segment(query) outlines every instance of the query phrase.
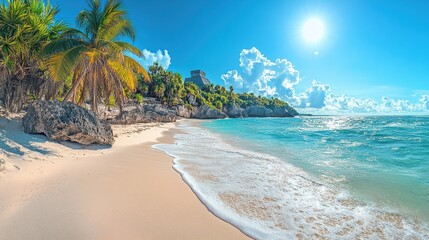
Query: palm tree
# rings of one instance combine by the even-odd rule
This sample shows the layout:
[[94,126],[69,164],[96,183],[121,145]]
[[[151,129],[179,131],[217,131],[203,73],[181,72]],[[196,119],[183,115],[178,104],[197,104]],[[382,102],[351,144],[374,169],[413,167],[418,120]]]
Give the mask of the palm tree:
[[217,93],[219,94],[221,91],[221,86],[217,85],[214,87],[214,88]]
[[228,88],[230,89],[229,94],[230,101],[234,106],[237,98],[237,97],[235,93],[234,92],[234,87],[232,85]]
[[231,85],[229,88],[230,90],[231,95],[234,91],[234,87]]
[[202,90],[207,92],[212,93],[214,92],[214,84],[212,83],[208,85],[204,85]]
[[54,19],[59,10],[58,8],[45,3],[41,0],[10,0],[6,3],[3,3],[0,7],[0,99],[4,104],[7,110],[12,112],[16,112],[20,110],[27,99],[29,94],[37,95],[41,98],[42,91],[49,81],[45,74],[44,60],[40,55],[41,50],[45,44],[58,37],[59,33],[66,29],[65,25],[61,22]]
[[49,64],[52,77],[57,80],[62,80],[72,73],[72,86],[64,100],[82,104],[89,98],[91,102],[91,110],[98,113],[98,101],[106,101],[110,96],[114,97],[122,112],[122,106],[126,98],[126,90],[134,91],[137,86],[137,74],[142,74],[145,80],[149,81],[149,76],[143,67],[131,57],[126,54],[127,52],[139,57],[143,56],[142,52],[131,44],[120,40],[125,37],[130,37],[133,41],[135,36],[132,24],[126,17],[126,13],[119,0],[109,0],[103,7],[98,0],[91,0],[89,4],[89,8],[80,12],[76,20],[79,29],[70,29],[66,31],[56,40],[48,44],[44,49],[44,53],[50,56]]

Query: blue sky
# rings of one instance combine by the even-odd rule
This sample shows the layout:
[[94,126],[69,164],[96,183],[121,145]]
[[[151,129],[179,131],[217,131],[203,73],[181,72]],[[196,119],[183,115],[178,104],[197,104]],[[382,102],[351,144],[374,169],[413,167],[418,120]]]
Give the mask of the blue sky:
[[[372,111],[383,109],[387,111],[420,111],[429,106],[425,96],[429,95],[429,1],[333,1],[242,0],[228,1],[219,0],[171,1],[164,0],[150,1],[123,0],[123,2],[137,31],[135,43],[139,48],[155,53],[161,49],[162,55],[151,55],[149,59],[158,59],[167,65],[170,59],[169,69],[180,72],[185,78],[191,69],[204,69],[212,82],[219,84],[229,83],[244,91],[253,91],[260,94],[284,98],[298,107],[333,110]],[[319,18],[324,24],[326,32],[322,41],[312,44],[306,42],[301,33],[302,27],[308,18]],[[74,1],[52,0],[61,6],[60,18],[73,25],[75,17],[80,10],[86,6],[86,1],[80,0]],[[260,67],[253,69],[253,63],[273,65],[269,68]],[[285,72],[282,67],[292,67],[294,71]],[[275,60],[287,59],[289,66]],[[251,65],[240,65],[240,59]],[[232,70],[236,75],[226,74]],[[387,109],[393,104],[395,109]],[[346,104],[340,101],[353,101]],[[166,49],[169,57],[164,56]],[[245,86],[240,81],[247,81]]]

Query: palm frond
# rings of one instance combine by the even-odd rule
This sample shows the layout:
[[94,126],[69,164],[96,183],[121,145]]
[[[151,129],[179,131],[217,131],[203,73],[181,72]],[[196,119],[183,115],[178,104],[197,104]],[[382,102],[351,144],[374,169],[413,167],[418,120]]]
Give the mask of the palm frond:
[[58,53],[50,57],[47,61],[51,76],[55,81],[62,80],[66,79],[72,71],[72,70],[80,58],[82,58],[82,54],[85,50],[84,46],[80,45],[72,48],[64,52]]
[[128,88],[133,91],[136,89],[137,85],[137,79],[136,75],[130,67],[124,66],[121,62],[109,60],[107,63],[114,71],[123,81]]
[[86,34],[81,31],[77,29],[71,28],[69,28],[65,30],[60,34],[59,38],[66,38],[75,39],[79,39],[83,41],[89,42],[89,40],[90,40]]
[[135,38],[135,32],[134,28],[129,20],[125,19],[121,19],[121,20],[116,21],[111,24],[105,29],[100,33],[100,37],[105,39],[114,40],[120,37],[128,37],[132,39],[133,41]]
[[145,57],[141,50],[140,50],[131,44],[130,44],[126,42],[119,41],[115,41],[115,45],[116,43],[121,49],[123,51],[129,52],[139,57]]
[[52,55],[69,50],[70,49],[79,46],[84,46],[85,42],[79,39],[65,38],[61,38],[54,40],[45,45],[43,49],[42,50],[42,55],[44,56],[48,56]]
[[103,10],[101,14],[101,24],[97,34],[98,39],[103,39],[112,40],[122,36],[125,37],[130,37],[133,41],[135,37],[135,32],[131,23],[126,17],[126,12],[123,8],[121,2],[118,0],[108,0],[108,1]]
[[132,58],[128,56],[125,56],[124,60],[126,64],[129,68],[133,69],[133,71],[139,74],[143,75],[144,79],[145,83],[146,82],[152,81],[151,80],[147,72],[137,61]]

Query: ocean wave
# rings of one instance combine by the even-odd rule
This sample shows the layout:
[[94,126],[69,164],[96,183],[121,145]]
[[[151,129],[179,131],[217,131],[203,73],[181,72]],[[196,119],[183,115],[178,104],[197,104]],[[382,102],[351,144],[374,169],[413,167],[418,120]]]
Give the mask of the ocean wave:
[[[175,135],[175,144],[160,144],[153,147],[161,150],[174,157],[174,167],[207,207],[217,216],[234,225],[250,236],[259,239],[330,239],[334,238],[359,239],[429,239],[429,227],[426,223],[410,218],[404,217],[401,213],[373,203],[364,203],[353,198],[349,193],[332,185],[327,181],[323,181],[315,178],[301,169],[270,155],[238,148],[223,141],[221,136],[201,127],[182,122],[180,128],[184,133]],[[343,179],[330,179],[334,181],[342,181]]]

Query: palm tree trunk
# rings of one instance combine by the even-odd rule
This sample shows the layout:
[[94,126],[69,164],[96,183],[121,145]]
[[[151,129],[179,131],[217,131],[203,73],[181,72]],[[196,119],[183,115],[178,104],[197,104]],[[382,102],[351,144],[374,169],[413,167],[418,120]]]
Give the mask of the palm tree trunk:
[[[73,82],[72,88],[68,93],[64,99],[64,102],[68,102],[70,101],[75,102],[75,97],[74,99],[75,93],[81,82],[84,76],[78,76]],[[76,76],[77,75],[74,75],[74,79]],[[78,71],[81,69],[76,70]],[[73,101],[72,99],[73,96]]]
[[123,106],[122,101],[119,105],[119,112],[120,110],[119,116],[122,116],[123,112]]
[[26,82],[21,80],[14,76],[12,76],[7,79],[6,80],[4,88],[4,100],[5,108],[10,112],[14,113],[19,112],[20,109],[21,111],[22,106],[25,102],[27,94]]
[[86,68],[82,68],[82,63],[78,63],[78,64],[74,69],[72,85],[72,89],[69,91],[64,99],[64,102],[68,102],[70,101],[76,103],[76,98],[75,94],[77,89],[81,83],[84,79],[84,78],[88,76],[87,74],[87,70]]
[[76,90],[79,84],[74,84],[72,87],[72,88],[67,94],[63,101],[66,102],[67,102],[71,101],[72,97],[73,97]]
[[98,114],[98,108],[97,99],[98,101],[97,92],[97,82],[96,84],[97,78],[95,72],[92,77],[92,100],[91,109],[94,113]]

